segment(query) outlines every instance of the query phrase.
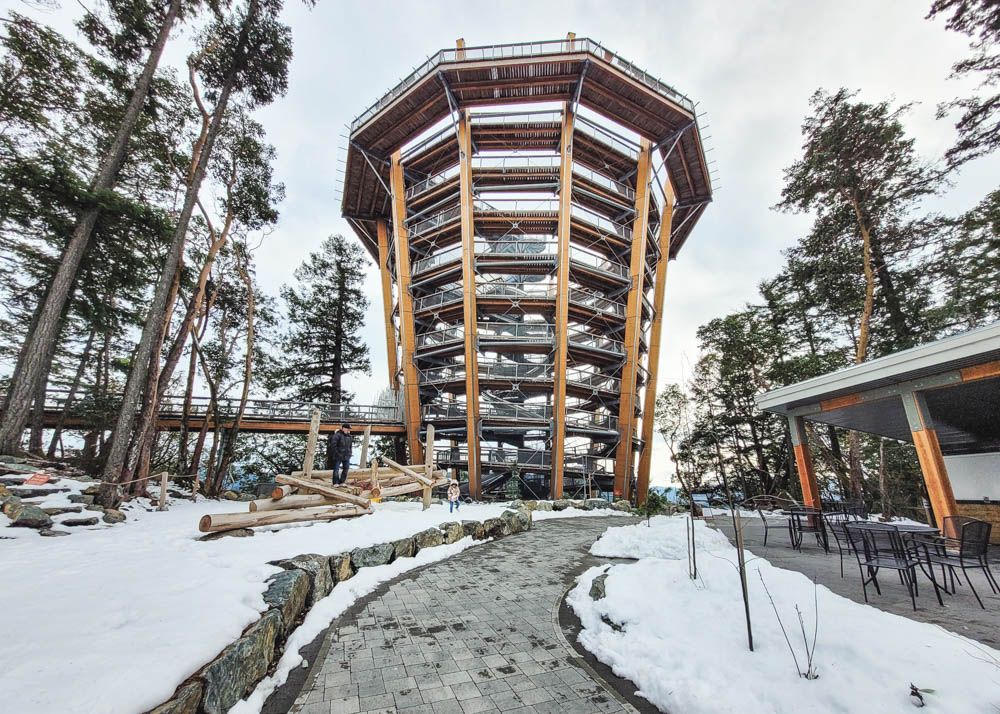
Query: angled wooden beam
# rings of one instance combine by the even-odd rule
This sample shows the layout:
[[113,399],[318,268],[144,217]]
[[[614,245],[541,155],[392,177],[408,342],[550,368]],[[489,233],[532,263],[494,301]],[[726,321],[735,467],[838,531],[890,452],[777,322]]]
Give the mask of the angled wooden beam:
[[276,483],[291,486],[310,493],[317,493],[338,501],[348,502],[366,508],[370,507],[370,500],[352,494],[343,489],[334,488],[333,486],[303,477],[296,477],[278,474],[275,478]]
[[651,142],[643,137],[637,167],[635,197],[636,216],[633,222],[630,261],[630,285],[627,298],[624,344],[625,358],[622,374],[618,422],[620,436],[615,459],[614,493],[626,499],[630,498],[629,485],[632,470],[633,445],[632,440],[636,418],[635,411],[636,378],[639,356],[642,298],[644,294],[645,261],[649,207],[649,182],[651,167]]
[[560,147],[560,176],[557,239],[558,243],[557,252],[558,257],[555,325],[556,347],[554,373],[551,498],[556,499],[562,498],[563,488],[564,453],[566,429],[566,376],[568,353],[568,314],[570,251],[571,206],[573,165],[572,144],[574,117],[571,106],[564,103],[561,128]]
[[660,249],[660,256],[655,269],[654,284],[653,315],[649,339],[649,376],[643,401],[642,432],[643,447],[639,459],[637,479],[637,504],[642,506],[648,493],[654,423],[658,368],[664,308],[666,279],[668,271],[670,239],[670,232],[675,195],[668,177],[665,183],[664,203],[659,231]]
[[419,439],[420,411],[417,370],[414,357],[415,349],[415,328],[412,297],[410,291],[411,274],[408,236],[404,223],[406,217],[405,192],[401,151],[397,150],[392,156],[391,163],[392,213],[394,230],[400,319],[400,339],[402,350],[402,369],[404,393],[404,423],[411,462],[421,461],[423,456],[422,446]]
[[821,510],[821,502],[816,479],[804,421],[801,416],[789,416],[788,421],[795,460],[805,505]]
[[378,249],[378,257],[381,281],[388,367],[389,373],[389,385],[395,392],[399,389],[396,343],[396,333],[394,325],[393,313],[392,278],[389,266],[388,222],[381,218],[376,221]]
[[[943,518],[959,515],[958,508],[933,422],[922,391],[907,391],[900,395],[904,408],[930,501],[938,527],[943,527]],[[942,533],[947,536],[958,537],[953,533]]]
[[463,296],[465,381],[467,409],[466,424],[468,455],[469,494],[478,501],[481,497],[481,449],[478,426],[480,422],[477,336],[478,320],[476,293],[474,217],[471,162],[472,146],[469,113],[467,109],[461,113],[459,123],[460,191],[462,253],[462,290]]

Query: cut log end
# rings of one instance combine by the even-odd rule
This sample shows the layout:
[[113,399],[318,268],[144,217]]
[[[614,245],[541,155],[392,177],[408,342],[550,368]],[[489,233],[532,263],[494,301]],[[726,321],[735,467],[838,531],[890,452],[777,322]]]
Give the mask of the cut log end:
[[212,521],[211,515],[203,515],[199,521],[199,531],[207,533],[211,531]]

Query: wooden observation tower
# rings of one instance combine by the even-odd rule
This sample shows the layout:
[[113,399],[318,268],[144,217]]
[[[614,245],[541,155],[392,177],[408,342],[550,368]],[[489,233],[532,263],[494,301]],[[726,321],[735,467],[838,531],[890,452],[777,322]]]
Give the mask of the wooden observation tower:
[[435,461],[467,473],[473,496],[504,490],[512,477],[525,497],[571,497],[586,493],[646,494],[667,262],[676,256],[713,195],[693,101],[592,40],[568,36],[565,40],[475,47],[440,50],[354,120],[351,126],[341,210],[380,268],[391,388],[400,395],[410,461],[422,461],[421,430],[433,423],[441,446]]

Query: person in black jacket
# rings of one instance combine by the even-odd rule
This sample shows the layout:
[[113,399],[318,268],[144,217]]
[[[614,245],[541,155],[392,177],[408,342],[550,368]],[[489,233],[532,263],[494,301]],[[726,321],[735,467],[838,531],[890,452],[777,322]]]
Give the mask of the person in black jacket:
[[352,453],[352,445],[351,428],[350,424],[344,423],[341,429],[334,434],[332,455],[333,459],[331,467],[332,471],[332,482],[334,486],[345,483],[349,467],[350,458]]

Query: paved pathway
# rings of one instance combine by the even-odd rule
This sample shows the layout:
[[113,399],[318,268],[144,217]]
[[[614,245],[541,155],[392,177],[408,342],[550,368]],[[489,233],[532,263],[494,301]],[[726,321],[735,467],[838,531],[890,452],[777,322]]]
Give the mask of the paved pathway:
[[531,531],[476,547],[444,561],[403,576],[361,602],[332,624],[308,679],[290,711],[305,714],[350,714],[356,712],[467,714],[498,711],[559,713],[636,711],[604,684],[564,640],[557,621],[558,602],[577,574],[599,562],[586,551],[607,527],[627,523],[623,518],[554,519],[537,523]]
[[[971,576],[986,609],[979,606],[967,585],[958,587],[954,595],[942,594],[944,606],[938,605],[930,580],[918,573],[919,595],[916,600],[917,610],[913,610],[909,595],[894,573],[886,570],[879,578],[882,596],[869,586],[869,604],[880,609],[916,620],[935,624],[995,648],[1000,647],[1000,595],[992,593],[982,573],[974,571]],[[840,559],[831,538],[831,553],[827,554],[808,536],[804,538],[801,552],[792,550],[786,530],[771,528],[768,537],[768,546],[763,545],[764,530],[758,516],[743,520],[744,544],[750,551],[769,560],[775,566],[801,572],[838,594],[858,602],[864,602],[861,578],[854,555],[844,554],[844,577],[840,578]],[[716,517],[711,521],[734,542],[732,522],[730,518]],[[1000,547],[993,546],[990,553],[993,573],[1000,576]]]

